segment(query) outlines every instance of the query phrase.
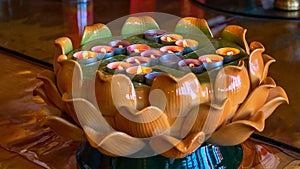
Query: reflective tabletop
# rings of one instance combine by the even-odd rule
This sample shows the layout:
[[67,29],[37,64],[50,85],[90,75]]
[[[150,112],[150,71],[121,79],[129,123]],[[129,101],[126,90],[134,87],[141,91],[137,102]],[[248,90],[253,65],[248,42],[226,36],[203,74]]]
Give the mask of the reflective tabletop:
[[41,70],[52,70],[52,62],[55,51],[54,40],[63,36],[68,36],[73,40],[74,44],[78,46],[85,25],[90,25],[94,23],[109,23],[123,16],[140,12],[163,12],[181,17],[190,16],[207,19],[214,35],[218,36],[220,32],[225,26],[233,24],[239,25],[247,29],[247,41],[260,41],[265,46],[267,54],[275,58],[276,62],[270,67],[269,72],[276,82],[286,90],[290,102],[278,107],[272,115],[267,119],[264,131],[260,133],[254,133],[243,145],[243,161],[241,166],[245,168],[270,166],[279,168],[299,166],[300,150],[300,107],[298,103],[300,99],[299,77],[300,67],[300,30],[299,11],[294,11],[297,15],[288,16],[284,11],[279,11],[284,15],[277,15],[275,9],[269,9],[271,16],[264,15],[265,11],[261,12],[252,12],[263,10],[260,8],[250,9],[250,15],[244,7],[251,7],[250,1],[239,1],[239,3],[229,3],[225,0],[219,1],[162,0],[117,0],[113,1],[91,0],[42,0],[38,1],[30,0],[6,0],[0,2],[0,63],[2,70],[0,74],[0,133],[1,137],[0,146],[0,168],[64,168],[68,169],[76,168],[76,152],[80,143],[62,138],[48,128],[40,126],[40,121],[45,114],[57,114],[56,110],[52,110],[38,97],[32,95],[32,90],[40,82],[34,78]]

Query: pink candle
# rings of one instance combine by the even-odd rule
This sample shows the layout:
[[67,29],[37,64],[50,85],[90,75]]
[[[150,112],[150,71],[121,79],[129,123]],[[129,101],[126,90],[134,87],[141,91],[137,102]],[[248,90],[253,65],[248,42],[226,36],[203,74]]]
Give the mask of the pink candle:
[[224,48],[220,48],[216,50],[216,54],[221,55],[219,56],[223,56],[225,64],[226,63],[228,63],[229,62],[237,59],[239,54],[240,54],[240,50],[236,48],[230,47],[222,47]]
[[196,59],[185,59],[180,61],[179,60],[178,65],[181,70],[188,71],[192,71],[194,73],[198,74],[202,72],[203,70],[203,64],[200,60]]
[[183,53],[188,53],[196,50],[200,47],[198,47],[199,43],[195,40],[191,39],[182,39],[184,40],[179,40],[175,42],[176,45],[184,48],[184,49]]
[[139,56],[133,56],[128,58],[127,57],[126,62],[133,64],[131,65],[138,65],[149,66],[150,64],[151,58]]
[[183,39],[183,37],[181,35],[177,34],[167,34],[163,35],[160,39],[162,44],[170,45],[174,45],[177,40]]
[[100,46],[95,46],[90,49],[94,52],[97,52],[98,54],[98,60],[109,57],[112,57],[114,54],[114,48],[110,46],[98,45]]
[[108,64],[107,65],[106,67],[108,72],[110,73],[125,72],[126,69],[132,66],[132,64],[131,63],[119,61],[120,62],[112,62]]
[[75,52],[73,55],[73,58],[80,63],[84,64],[93,63],[91,62],[96,62],[97,60],[98,53],[90,51],[77,51],[79,52]]
[[135,44],[128,46],[127,49],[128,54],[133,55],[140,55],[141,52],[151,49],[150,46],[143,44]]
[[145,38],[149,40],[151,40],[158,43],[160,41],[160,37],[164,35],[163,34],[167,33],[166,32],[165,30],[153,29],[149,30],[148,30],[144,32]]
[[116,40],[109,43],[109,45],[113,47],[115,52],[115,54],[125,54],[126,52],[127,45],[128,46],[132,44],[128,41],[122,40]]
[[141,53],[141,56],[144,57],[150,58],[152,60],[150,61],[151,63],[149,64],[154,65],[158,63],[158,58],[162,56],[162,52],[159,50],[153,49],[151,50],[147,50]]
[[126,72],[130,78],[134,81],[140,82],[144,82],[145,78],[145,75],[153,71],[152,70],[150,67],[149,67],[138,65],[139,66],[130,67],[126,69]]
[[166,53],[173,53],[178,55],[182,55],[183,53],[184,48],[179,46],[163,46],[165,47],[161,47],[160,50],[161,52]]
[[203,55],[198,58],[202,63],[203,61],[203,64],[205,69],[210,70],[215,68],[220,67],[223,65],[223,57],[215,54],[209,54],[207,55]]

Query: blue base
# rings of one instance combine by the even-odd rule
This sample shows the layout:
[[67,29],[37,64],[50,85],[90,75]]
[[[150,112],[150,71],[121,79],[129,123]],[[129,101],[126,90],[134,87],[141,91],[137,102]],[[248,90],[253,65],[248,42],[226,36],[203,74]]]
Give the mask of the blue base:
[[195,151],[189,155],[183,158],[177,159],[172,159],[164,157],[160,155],[155,156],[146,158],[137,158],[115,157],[109,157],[100,153],[98,150],[92,147],[87,143],[83,143],[79,149],[78,148],[76,159],[77,157],[78,168],[83,169],[207,169],[218,168],[220,169],[225,168],[232,169],[236,169],[240,166],[242,159],[243,154],[242,149],[240,145],[234,146],[215,146],[210,144],[201,146]]

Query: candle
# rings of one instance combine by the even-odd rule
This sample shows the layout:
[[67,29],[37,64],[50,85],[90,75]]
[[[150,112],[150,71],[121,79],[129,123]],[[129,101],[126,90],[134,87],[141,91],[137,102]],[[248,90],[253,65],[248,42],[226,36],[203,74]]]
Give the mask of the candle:
[[150,64],[153,65],[157,64],[158,62],[158,58],[162,56],[162,52],[159,50],[153,49],[151,50],[147,50],[141,53],[142,58],[143,57],[146,57],[151,59]]
[[146,84],[150,85],[151,86],[154,79],[158,76],[165,73],[166,72],[151,72],[147,74],[146,73],[145,78]]
[[130,78],[134,81],[140,82],[144,82],[145,78],[145,75],[153,71],[152,70],[150,67],[148,67],[140,65],[139,65],[137,66],[130,67],[126,69],[126,72]]
[[203,65],[206,70],[210,70],[221,66],[223,65],[223,57],[215,54],[210,54],[206,55],[203,55],[198,58],[202,63],[203,61]]
[[159,63],[162,65],[173,68],[177,68],[178,66],[178,62],[183,59],[179,56],[175,54],[166,54],[162,56],[159,59]]
[[97,59],[98,53],[90,51],[77,51],[79,52],[75,52],[73,55],[73,57],[78,63],[83,64],[87,64],[92,63],[97,61]]
[[187,53],[197,50],[200,47],[198,46],[199,44],[196,40],[190,39],[184,39],[182,40],[177,40],[175,43],[176,45],[184,48],[183,52],[184,54]]
[[128,46],[132,44],[128,41],[122,40],[114,40],[116,41],[112,41],[108,44],[114,48],[114,49],[115,54],[126,54],[127,50],[126,52],[127,45]]
[[131,45],[127,47],[127,51],[129,55],[140,55],[143,51],[151,49],[150,46],[143,44],[135,44]]
[[160,37],[164,35],[166,32],[165,30],[153,29],[152,30],[148,30],[144,32],[145,38],[152,41],[159,43],[160,41]]
[[133,65],[131,63],[119,61],[120,62],[112,62],[108,64],[107,64],[106,68],[108,72],[113,74],[114,73],[125,73],[125,70]]
[[98,53],[98,60],[104,59],[105,58],[112,57],[114,54],[114,48],[110,46],[98,45],[100,46],[95,46],[91,48],[91,50]]
[[227,63],[237,59],[238,57],[239,52],[240,54],[240,50],[236,48],[230,47],[222,47],[224,48],[220,48],[216,50],[216,54],[221,55],[219,56],[223,56],[224,60],[224,63]]
[[166,53],[173,53],[178,55],[182,55],[183,53],[184,48],[179,46],[163,46],[165,47],[161,47],[160,50],[161,52]]
[[150,64],[151,58],[139,56],[133,56],[128,58],[127,57],[126,62],[133,64],[131,65],[137,65],[150,66]]
[[187,71],[191,71],[196,74],[202,73],[203,71],[203,64],[200,60],[196,59],[186,59],[179,61],[178,64],[180,70]]
[[180,35],[176,34],[167,34],[163,35],[160,39],[162,44],[170,45],[174,45],[177,40],[180,40],[184,38]]

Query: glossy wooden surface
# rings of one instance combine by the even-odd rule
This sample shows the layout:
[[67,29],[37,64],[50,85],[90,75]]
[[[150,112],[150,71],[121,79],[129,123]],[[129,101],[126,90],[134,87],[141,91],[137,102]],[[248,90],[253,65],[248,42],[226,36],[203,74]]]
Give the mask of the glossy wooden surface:
[[[0,167],[5,168],[12,166],[16,168],[32,168],[32,166],[43,168],[75,168],[75,152],[79,143],[63,139],[48,129],[39,126],[39,121],[45,113],[56,113],[45,108],[45,104],[37,97],[32,96],[32,89],[39,83],[35,78],[36,74],[46,68],[21,58],[32,58],[47,65],[51,64],[55,52],[54,43],[55,39],[64,35],[71,36],[77,43],[83,24],[88,23],[107,23],[130,13],[153,11],[167,13],[179,16],[193,16],[208,19],[208,23],[212,28],[214,34],[218,34],[221,29],[227,24],[236,24],[247,28],[247,41],[260,41],[266,48],[266,53],[275,58],[276,62],[270,67],[269,72],[276,82],[286,90],[290,101],[290,105],[282,105],[267,119],[265,130],[261,133],[255,133],[271,140],[271,144],[287,146],[291,150],[287,155],[280,150],[275,148],[268,149],[274,155],[285,162],[282,166],[286,165],[294,159],[299,159],[300,137],[300,107],[298,103],[300,99],[299,77],[300,65],[300,21],[294,21],[245,17],[223,13],[197,6],[186,0],[162,0],[158,1],[152,0],[143,1],[137,0],[126,0],[106,1],[94,0],[92,4],[80,5],[58,0],[52,1],[42,0],[38,2],[31,0],[8,0],[0,2],[0,44],[1,48],[0,61],[1,68],[0,79],[0,134],[2,139],[0,143]],[[88,18],[76,20],[78,11],[90,13]],[[246,160],[247,165],[255,166],[260,165],[258,160],[254,161]],[[253,144],[251,139],[251,144],[245,144],[253,150],[258,151],[257,144]],[[246,151],[244,159],[251,159],[254,153]],[[61,151],[65,152],[60,157],[56,160]],[[230,21],[223,24],[224,21]]]

